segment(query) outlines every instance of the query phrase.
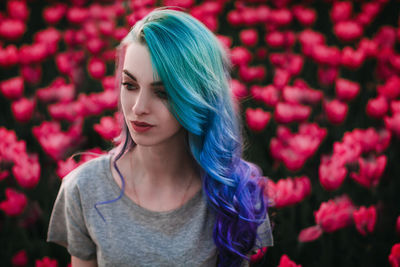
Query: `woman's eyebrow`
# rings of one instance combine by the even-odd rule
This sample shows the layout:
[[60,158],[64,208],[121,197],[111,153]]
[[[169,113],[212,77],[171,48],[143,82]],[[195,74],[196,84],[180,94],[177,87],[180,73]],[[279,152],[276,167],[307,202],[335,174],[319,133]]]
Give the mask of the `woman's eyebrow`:
[[[136,80],[135,76],[125,69],[123,71],[124,75],[125,74],[130,77],[130,78],[136,82],[137,82],[137,78]],[[161,81],[156,81],[149,84],[152,86],[163,86],[163,82]]]

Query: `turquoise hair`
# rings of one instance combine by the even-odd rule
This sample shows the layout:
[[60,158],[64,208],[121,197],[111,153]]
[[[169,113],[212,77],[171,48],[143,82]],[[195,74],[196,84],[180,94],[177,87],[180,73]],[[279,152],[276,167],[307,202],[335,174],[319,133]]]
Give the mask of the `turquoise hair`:
[[[250,260],[247,256],[255,245],[258,226],[266,220],[267,206],[263,191],[258,182],[261,177],[260,169],[242,159],[242,145],[239,115],[234,109],[229,85],[230,77],[230,61],[215,35],[200,22],[184,12],[166,9],[157,9],[135,24],[121,44],[121,48],[132,42],[138,42],[148,46],[154,72],[162,80],[169,99],[170,111],[187,131],[190,150],[202,172],[202,185],[209,205],[215,213],[216,219],[213,232],[213,238],[219,252],[218,266],[240,266],[243,260]],[[120,198],[124,190],[124,180],[117,167],[116,162],[128,149],[135,145],[124,122],[121,138],[122,141],[118,148],[119,153],[115,159],[114,164],[122,180],[122,187]],[[117,82],[120,82],[121,65],[120,61],[117,65]]]

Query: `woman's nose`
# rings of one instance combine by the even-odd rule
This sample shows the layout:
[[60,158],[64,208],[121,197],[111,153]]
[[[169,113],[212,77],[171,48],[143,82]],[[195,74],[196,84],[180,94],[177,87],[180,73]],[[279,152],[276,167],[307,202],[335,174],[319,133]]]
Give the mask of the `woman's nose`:
[[132,108],[133,112],[137,115],[145,114],[149,113],[150,105],[150,98],[143,89],[137,96],[134,104]]

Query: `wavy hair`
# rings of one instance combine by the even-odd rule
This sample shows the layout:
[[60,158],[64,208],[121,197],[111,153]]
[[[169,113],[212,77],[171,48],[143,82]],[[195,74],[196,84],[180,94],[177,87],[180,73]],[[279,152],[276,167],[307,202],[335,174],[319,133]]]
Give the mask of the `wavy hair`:
[[[188,133],[188,143],[192,156],[200,167],[203,187],[209,207],[214,211],[216,219],[213,231],[213,238],[218,251],[218,266],[240,266],[243,260],[249,260],[247,255],[255,245],[258,227],[266,218],[268,201],[264,198],[263,189],[258,181],[262,176],[257,166],[242,159],[241,127],[239,117],[233,106],[231,93],[229,88],[231,63],[225,51],[214,34],[200,22],[184,12],[166,9],[157,9],[135,24],[118,49],[119,59],[116,69],[116,81],[120,89],[122,67],[126,46],[133,41],[148,46],[154,71],[162,81],[169,98],[171,112]],[[121,144],[110,152],[117,153],[113,163],[122,181],[121,195],[116,199],[98,204],[103,204],[116,201],[122,197],[125,186],[124,180],[115,162],[135,144],[130,136],[127,126],[123,121],[123,130],[120,137]]]

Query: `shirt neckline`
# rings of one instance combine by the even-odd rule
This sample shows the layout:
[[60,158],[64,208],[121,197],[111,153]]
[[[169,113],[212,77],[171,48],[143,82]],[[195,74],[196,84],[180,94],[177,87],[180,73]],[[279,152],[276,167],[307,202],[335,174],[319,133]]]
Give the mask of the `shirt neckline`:
[[[167,211],[152,211],[147,209],[140,206],[132,200],[124,193],[120,199],[125,202],[130,208],[139,213],[145,216],[155,217],[160,219],[163,218],[168,218],[173,217],[186,212],[188,210],[194,207],[199,203],[202,198],[203,192],[202,187],[192,198],[188,200],[181,206],[175,209]],[[112,175],[111,167],[113,163],[112,160],[112,154],[107,154],[105,158],[107,164],[105,164],[105,171],[107,175],[107,179],[110,183],[113,190],[119,196],[121,192],[121,189],[114,179]]]

